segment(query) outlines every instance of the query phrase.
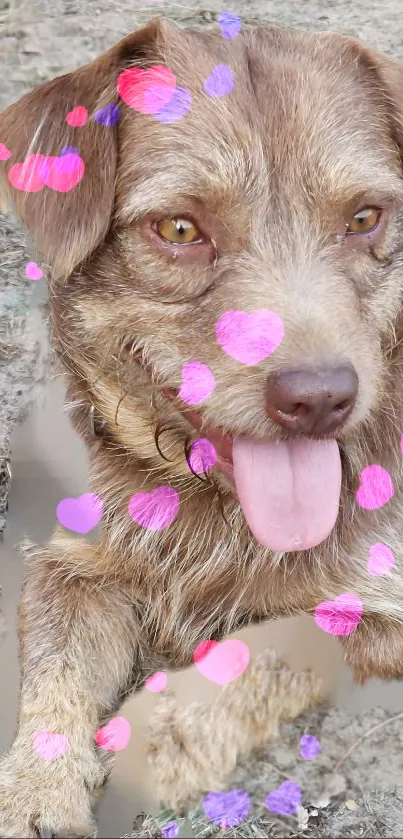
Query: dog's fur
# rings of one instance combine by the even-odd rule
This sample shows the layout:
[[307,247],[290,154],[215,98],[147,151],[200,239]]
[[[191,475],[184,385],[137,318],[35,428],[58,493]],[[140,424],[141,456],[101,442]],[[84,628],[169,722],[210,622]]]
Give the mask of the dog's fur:
[[213,790],[228,789],[229,777],[239,760],[246,758],[253,752],[279,736],[280,721],[293,719],[324,702],[323,684],[312,672],[293,673],[276,655],[273,650],[266,650],[251,661],[245,673],[234,682],[224,686],[212,703],[195,702],[184,709],[169,691],[163,693],[151,719],[146,745],[147,757],[152,769],[156,792],[163,803],[177,813],[198,805],[202,793]]
[[[403,427],[401,323],[403,284],[403,63],[378,55],[350,38],[331,33],[311,34],[268,28],[245,28],[230,42],[215,33],[182,31],[158,20],[128,37],[92,64],[40,87],[0,116],[0,139],[12,149],[13,157],[2,165],[3,185],[50,268],[50,308],[54,345],[65,371],[73,423],[88,445],[91,459],[91,486],[104,500],[102,539],[97,545],[57,531],[48,546],[30,548],[20,611],[22,686],[18,734],[0,769],[0,835],[34,836],[36,824],[85,835],[92,830],[91,799],[106,774],[94,747],[94,731],[152,671],[189,665],[196,645],[207,638],[219,638],[252,621],[312,611],[319,602],[350,590],[364,603],[364,616],[355,633],[343,640],[347,657],[359,680],[372,676],[391,678],[403,675],[403,503],[400,437]],[[179,388],[182,364],[195,358],[211,366],[218,385],[201,412],[205,420],[231,434],[274,438],[281,434],[265,415],[263,394],[268,373],[293,366],[352,362],[359,376],[359,399],[349,420],[336,436],[343,452],[343,483],[339,518],[330,538],[313,550],[276,556],[255,543],[228,482],[219,475],[204,483],[189,471],[184,452],[195,431],[177,401],[167,399],[161,388]],[[69,129],[64,117],[77,103],[93,111],[117,99],[116,78],[125,67],[166,63],[194,97],[191,111],[171,126],[123,106],[119,126],[106,128],[89,119],[84,128]],[[254,310],[268,307],[281,314],[286,334],[278,352],[254,369],[237,365],[218,348],[213,331],[217,314],[230,309]],[[87,165],[82,183],[64,195],[50,190],[29,194],[12,190],[5,175],[10,165],[32,153],[56,154],[70,144],[77,145]],[[205,248],[196,259],[181,254],[174,260],[151,243],[148,216],[184,214],[192,213],[216,245],[215,259]],[[137,528],[126,512],[131,494],[169,483],[181,494],[180,514],[166,531],[155,533]],[[370,204],[386,204],[390,209],[385,231],[366,248],[336,239],[361,199]],[[388,469],[396,486],[393,499],[377,512],[358,509],[354,497],[361,469],[374,462]],[[66,733],[70,752],[60,761],[42,761],[32,749],[32,736],[39,728]],[[230,96],[214,99],[203,94],[203,81],[218,62],[232,66],[236,84]],[[369,547],[379,540],[393,549],[397,563],[392,573],[376,579],[366,571]],[[94,405],[102,435],[91,434],[88,412]]]

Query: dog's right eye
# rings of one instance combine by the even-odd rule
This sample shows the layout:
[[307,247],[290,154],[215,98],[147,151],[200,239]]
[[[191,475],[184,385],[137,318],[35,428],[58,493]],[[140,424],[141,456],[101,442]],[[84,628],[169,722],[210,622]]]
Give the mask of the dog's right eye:
[[171,244],[185,245],[203,241],[202,235],[194,223],[187,219],[183,218],[165,218],[156,225],[156,229],[160,237]]

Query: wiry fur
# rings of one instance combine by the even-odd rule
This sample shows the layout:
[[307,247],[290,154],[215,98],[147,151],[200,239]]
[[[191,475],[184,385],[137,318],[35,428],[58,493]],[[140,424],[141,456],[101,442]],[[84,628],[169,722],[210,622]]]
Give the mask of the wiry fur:
[[[217,639],[250,622],[315,610],[318,602],[353,590],[363,601],[364,617],[356,631],[342,642],[357,677],[401,677],[403,670],[402,460],[399,441],[403,427],[401,321],[403,283],[402,64],[382,57],[344,36],[247,27],[231,42],[217,34],[181,31],[156,20],[88,66],[39,88],[0,115],[0,137],[14,152],[2,171],[31,152],[58,154],[64,145],[77,144],[87,166],[82,183],[63,196],[51,190],[27,195],[3,184],[49,267],[53,342],[66,376],[73,423],[88,445],[91,459],[91,487],[104,501],[101,542],[97,546],[57,531],[48,546],[30,549],[20,619],[22,686],[19,728],[13,747],[0,766],[0,834],[32,836],[37,824],[78,833],[92,828],[90,792],[101,782],[92,739],[97,725],[117,709],[123,696],[155,670],[190,665],[195,645],[208,638]],[[230,484],[220,473],[205,484],[190,472],[183,452],[196,432],[176,400],[167,400],[162,389],[179,387],[183,363],[197,358],[211,367],[218,385],[201,411],[204,420],[233,435],[274,438],[280,436],[263,409],[266,376],[296,365],[354,364],[360,381],[357,406],[337,437],[343,452],[343,482],[338,523],[326,541],[308,552],[273,555],[253,540]],[[117,99],[116,79],[122,68],[166,63],[193,95],[192,110],[171,126],[122,106],[122,118],[116,129],[99,126],[91,118],[79,131],[68,128],[64,115],[78,103],[93,111]],[[235,364],[215,343],[214,324],[218,314],[230,309],[254,310],[267,307],[281,314],[286,336],[276,353],[254,369]],[[192,212],[216,246],[216,255],[172,259],[151,243],[146,214],[180,214]],[[181,501],[179,515],[168,529],[157,534],[137,527],[127,514],[127,503],[136,491],[153,489],[162,483],[177,488]],[[345,221],[361,198],[391,206],[386,231],[365,250],[342,243]],[[376,462],[391,472],[396,494],[384,508],[370,512],[357,508],[354,497],[361,469]],[[32,751],[32,733],[44,727],[67,734],[71,751],[59,761],[45,763]],[[236,83],[231,96],[214,99],[203,94],[203,82],[217,62],[231,65]],[[390,575],[372,578],[365,569],[371,544],[384,541],[395,552],[396,564]],[[95,439],[88,424],[91,405],[104,425],[102,436]],[[167,429],[158,437],[163,459],[154,441],[161,424]]]

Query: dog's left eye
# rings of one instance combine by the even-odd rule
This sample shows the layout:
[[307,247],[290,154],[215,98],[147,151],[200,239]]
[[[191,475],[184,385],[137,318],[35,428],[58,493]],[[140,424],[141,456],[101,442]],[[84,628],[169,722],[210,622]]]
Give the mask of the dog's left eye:
[[375,229],[379,221],[382,214],[381,210],[372,207],[368,207],[361,210],[353,216],[348,225],[347,232],[355,234],[360,233],[368,233]]
[[169,218],[161,220],[156,226],[156,229],[160,237],[166,241],[173,244],[190,244],[202,241],[202,235],[196,226],[190,220],[182,218]]

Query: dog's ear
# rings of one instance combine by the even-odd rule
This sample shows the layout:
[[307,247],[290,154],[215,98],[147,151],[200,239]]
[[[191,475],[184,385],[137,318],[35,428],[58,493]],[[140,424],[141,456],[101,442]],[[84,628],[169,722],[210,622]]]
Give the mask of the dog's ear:
[[362,54],[368,70],[376,75],[379,87],[379,91],[382,96],[386,115],[388,119],[392,137],[398,147],[403,155],[403,60],[389,57],[382,54],[376,51],[363,48]]
[[[54,277],[65,278],[104,238],[110,225],[113,210],[119,126],[118,96],[116,83],[119,73],[126,67],[148,61],[161,44],[163,23],[158,17],[142,29],[126,37],[94,62],[45,84],[34,90],[0,114],[0,140],[3,159],[0,163],[0,190],[34,240],[40,254],[49,266]],[[87,121],[80,126],[80,117],[85,117],[88,111]],[[102,111],[107,105],[116,107]]]

